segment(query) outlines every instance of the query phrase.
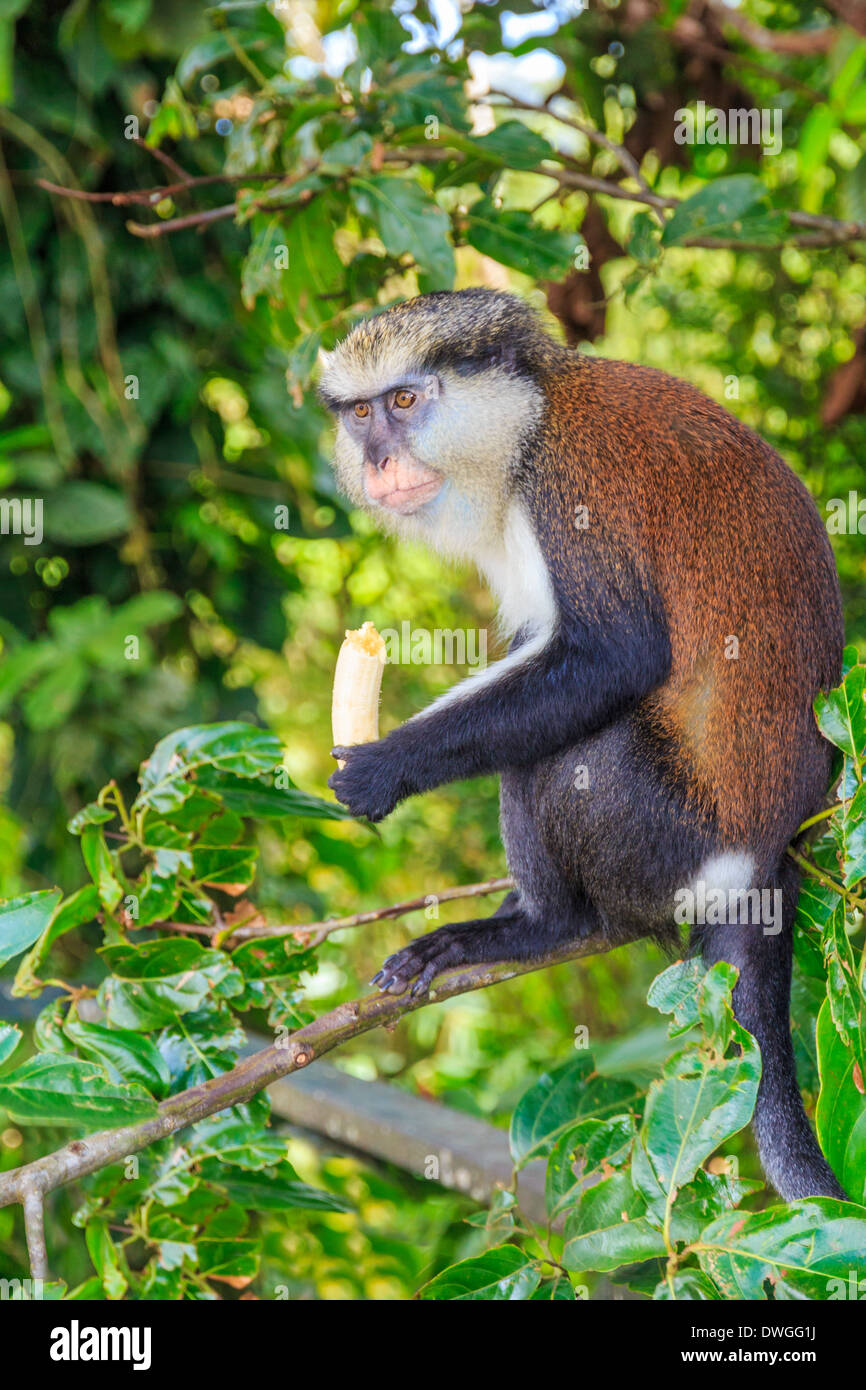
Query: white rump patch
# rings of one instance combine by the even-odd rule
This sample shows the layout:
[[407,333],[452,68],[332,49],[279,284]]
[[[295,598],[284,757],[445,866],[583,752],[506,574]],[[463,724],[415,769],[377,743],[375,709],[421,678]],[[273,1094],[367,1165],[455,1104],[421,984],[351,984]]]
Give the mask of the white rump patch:
[[706,861],[700,869],[692,886],[692,891],[696,890],[698,883],[703,883],[706,891],[720,891],[724,893],[750,889],[754,880],[755,864],[754,857],[746,852],[725,852]]
[[754,888],[755,862],[753,855],[744,852],[725,852],[706,861],[690,885],[677,890],[674,895],[674,919],[677,923],[703,926],[746,925],[762,929],[764,935],[775,936],[782,930],[784,909],[782,889]]

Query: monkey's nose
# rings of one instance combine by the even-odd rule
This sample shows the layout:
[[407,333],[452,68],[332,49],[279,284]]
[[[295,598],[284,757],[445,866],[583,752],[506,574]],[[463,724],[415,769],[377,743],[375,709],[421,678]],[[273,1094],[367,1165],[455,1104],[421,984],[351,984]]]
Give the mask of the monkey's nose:
[[378,472],[384,472],[391,463],[392,462],[391,457],[386,455],[379,459],[375,466]]

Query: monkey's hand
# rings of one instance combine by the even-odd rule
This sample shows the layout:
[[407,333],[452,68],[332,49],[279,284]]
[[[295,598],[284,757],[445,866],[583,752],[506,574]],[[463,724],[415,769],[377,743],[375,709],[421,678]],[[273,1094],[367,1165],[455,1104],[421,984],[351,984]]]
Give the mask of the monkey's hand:
[[401,994],[411,985],[411,996],[426,992],[437,975],[447,969],[482,961],[493,961],[511,954],[525,954],[525,941],[521,940],[518,951],[510,950],[513,936],[525,926],[523,917],[516,915],[497,919],[495,915],[488,920],[448,925],[414,940],[386,960],[382,968],[370,982],[384,993]]
[[383,820],[406,794],[396,773],[393,761],[385,751],[386,739],[371,743],[335,747],[331,750],[332,756],[344,762],[344,766],[333,773],[327,783],[337,797],[354,815],[373,821]]

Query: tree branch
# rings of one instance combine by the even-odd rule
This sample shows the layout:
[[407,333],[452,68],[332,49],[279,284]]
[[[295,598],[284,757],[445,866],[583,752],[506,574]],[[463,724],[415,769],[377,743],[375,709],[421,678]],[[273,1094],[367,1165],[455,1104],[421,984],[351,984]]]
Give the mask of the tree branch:
[[763,51],[791,55],[810,55],[828,52],[838,40],[840,31],[836,27],[826,26],[821,28],[797,30],[771,30],[752,20],[748,16],[717,0],[710,0],[709,8],[721,25],[729,24],[753,47]]
[[447,971],[435,980],[427,996],[376,994],[342,1004],[298,1031],[242,1061],[230,1071],[160,1102],[154,1117],[74,1140],[63,1148],[20,1167],[0,1173],[0,1207],[20,1203],[24,1206],[29,1250],[34,1277],[48,1278],[42,1222],[42,1207],[46,1194],[138,1151],[202,1119],[247,1100],[278,1079],[302,1068],[350,1039],[382,1026],[392,1026],[402,1017],[424,1006],[572,959],[605,952],[618,944],[598,933],[553,949],[531,961],[479,964]]
[[42,1193],[37,1184],[25,1184],[23,1191],[23,1204],[26,1238],[30,1267],[31,1277],[35,1279],[48,1280],[47,1252],[44,1229],[44,1201]]
[[166,921],[155,922],[150,925],[155,929],[209,936],[222,936],[225,946],[245,940],[294,935],[302,939],[305,947],[314,948],[334,932],[384,919],[394,918],[428,907],[432,901],[438,903],[486,895],[514,888],[514,880],[508,876],[471,884],[448,888],[376,909],[312,923],[269,925],[239,925],[234,928],[223,923],[211,925]]
[[[774,243],[750,242],[734,238],[694,237],[678,242],[679,246],[750,251],[774,251],[785,245],[819,248],[841,245],[850,241],[866,241],[866,223],[840,220],[795,210],[783,210],[792,225],[812,229]],[[597,177],[573,168],[540,167],[527,172],[558,182],[561,188],[574,189],[648,206],[657,212],[675,209],[684,200],[655,194],[640,175],[641,187],[628,190],[614,180]],[[209,175],[182,185],[169,185],[161,189],[91,194],[37,180],[46,190],[62,196],[122,205],[132,202],[152,205],[171,193],[214,182],[233,182],[233,177]],[[127,221],[127,229],[135,236],[151,239],[234,217],[238,210],[237,201],[164,221],[147,224]],[[431,162],[450,158],[459,163],[465,158],[462,152],[445,148],[433,149],[393,148],[385,151],[384,160],[389,163]],[[598,132],[590,133],[590,128],[541,107],[526,107],[527,110],[537,110],[578,129],[614,154],[621,149]],[[307,202],[314,194],[307,189],[296,199],[284,204],[269,199],[273,189],[254,202],[259,211],[277,211]],[[251,174],[242,176],[244,182],[271,180],[289,189],[292,184],[314,172],[316,165],[311,165],[292,180],[277,174]]]

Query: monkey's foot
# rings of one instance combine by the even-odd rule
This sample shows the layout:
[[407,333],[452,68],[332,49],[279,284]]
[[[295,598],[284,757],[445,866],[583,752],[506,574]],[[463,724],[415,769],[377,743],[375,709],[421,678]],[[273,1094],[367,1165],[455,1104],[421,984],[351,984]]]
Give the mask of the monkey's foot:
[[381,991],[398,995],[404,993],[414,979],[411,991],[413,996],[427,991],[434,978],[444,970],[486,959],[498,959],[492,944],[498,934],[501,938],[501,928],[492,930],[485,925],[463,923],[443,927],[412,942],[401,950],[387,958],[382,968],[370,981],[371,985],[378,985]]

